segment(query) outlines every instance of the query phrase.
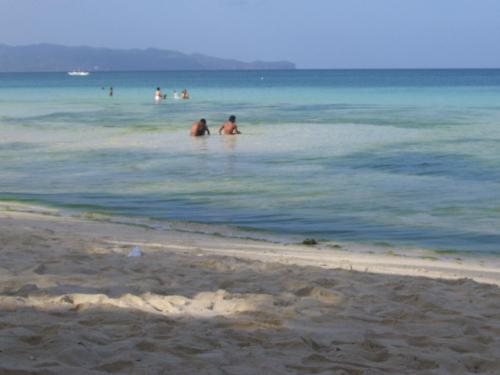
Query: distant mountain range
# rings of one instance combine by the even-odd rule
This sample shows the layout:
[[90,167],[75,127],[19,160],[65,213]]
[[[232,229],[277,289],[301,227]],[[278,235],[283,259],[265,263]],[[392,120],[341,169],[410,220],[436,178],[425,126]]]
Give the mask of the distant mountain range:
[[69,71],[77,69],[91,71],[151,71],[174,70],[224,70],[295,69],[295,64],[287,61],[267,62],[262,61],[246,62],[230,59],[224,59],[198,54],[186,54],[176,51],[150,48],[146,49],[121,49],[99,48],[85,46],[73,47],[49,44],[43,44],[20,46],[11,46],[0,44],[0,72],[52,72]]

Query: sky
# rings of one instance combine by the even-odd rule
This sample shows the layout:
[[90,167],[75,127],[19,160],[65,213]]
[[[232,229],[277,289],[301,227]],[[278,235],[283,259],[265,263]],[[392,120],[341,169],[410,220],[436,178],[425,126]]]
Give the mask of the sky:
[[282,60],[292,61],[300,68],[421,68],[500,67],[500,0],[174,0],[0,0],[0,43],[12,45],[43,43],[119,48],[162,48],[246,61],[263,60],[269,61]]

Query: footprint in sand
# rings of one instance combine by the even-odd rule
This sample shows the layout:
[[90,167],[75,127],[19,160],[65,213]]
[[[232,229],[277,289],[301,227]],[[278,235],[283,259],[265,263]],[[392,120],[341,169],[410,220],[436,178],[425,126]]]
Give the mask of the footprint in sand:
[[341,293],[332,291],[328,289],[320,287],[308,286],[295,291],[294,294],[299,297],[305,298],[309,298],[316,301],[326,304],[336,304],[340,303],[343,299],[343,295]]

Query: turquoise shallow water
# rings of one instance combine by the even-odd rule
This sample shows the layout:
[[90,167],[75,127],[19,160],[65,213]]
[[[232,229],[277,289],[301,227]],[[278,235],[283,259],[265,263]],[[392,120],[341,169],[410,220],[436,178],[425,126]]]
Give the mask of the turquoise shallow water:
[[[438,249],[500,253],[500,70],[385,70],[381,71],[300,71],[96,73],[86,77],[69,77],[64,73],[0,74],[0,199],[28,201],[109,213],[223,224],[344,241],[373,242]],[[213,133],[228,114],[236,114],[243,135],[236,137],[212,136],[193,140],[188,134],[191,121],[205,116]],[[192,100],[153,102],[155,86],[160,86],[170,97],[172,89],[190,88]],[[110,99],[105,88],[113,84],[115,95]]]

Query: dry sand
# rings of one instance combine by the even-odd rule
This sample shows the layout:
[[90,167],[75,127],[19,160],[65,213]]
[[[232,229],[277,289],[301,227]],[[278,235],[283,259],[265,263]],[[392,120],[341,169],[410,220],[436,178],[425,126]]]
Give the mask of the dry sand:
[[[165,230],[64,216],[56,211],[2,203],[0,207],[0,374],[355,374],[500,374],[500,270],[493,260],[456,259],[452,255],[434,258],[370,254],[327,248],[280,244],[171,230]],[[135,244],[141,247],[144,256],[132,258],[126,256]]]

